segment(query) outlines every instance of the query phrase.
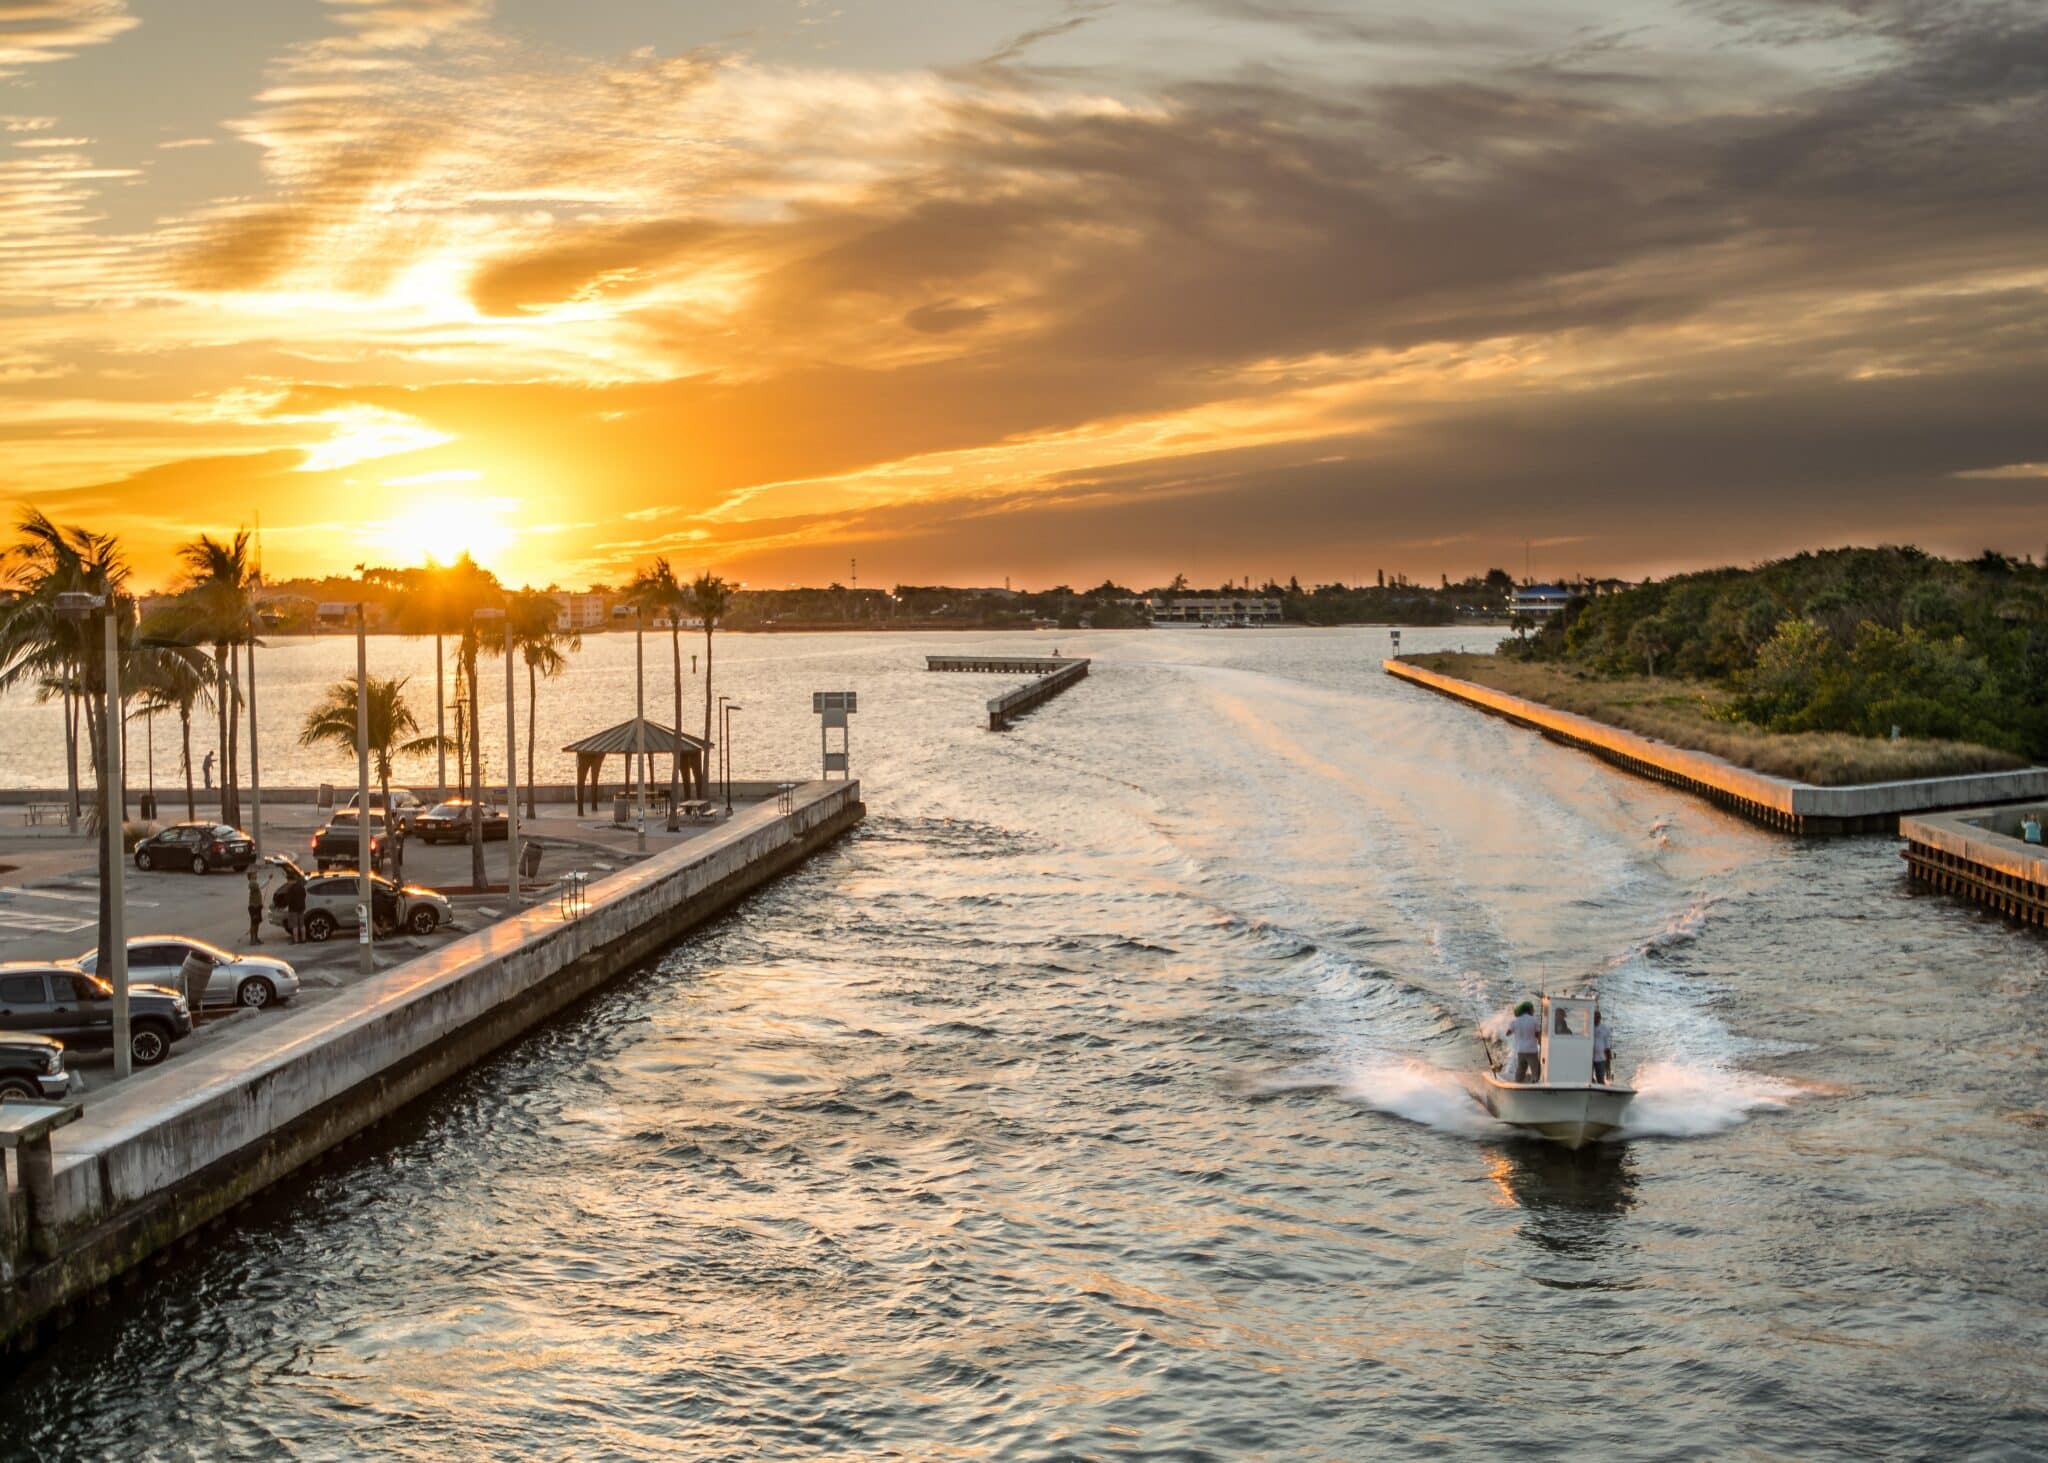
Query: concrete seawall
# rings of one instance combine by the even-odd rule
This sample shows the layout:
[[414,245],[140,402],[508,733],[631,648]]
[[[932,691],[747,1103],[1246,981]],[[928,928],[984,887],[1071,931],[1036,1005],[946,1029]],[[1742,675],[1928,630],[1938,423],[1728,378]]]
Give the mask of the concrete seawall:
[[[552,900],[348,987],[317,1007],[279,1019],[268,1029],[124,1085],[56,1135],[49,1202],[27,1218],[27,1248],[9,1259],[0,1296],[0,1335],[29,1345],[41,1324],[100,1294],[134,1267],[589,993],[855,826],[864,814],[858,782],[798,784],[786,814],[773,801],[746,810],[717,832],[646,860],[590,886],[582,913],[566,913]],[[17,1214],[27,1207],[26,1195],[14,1194]]]
[[2023,814],[2048,822],[2048,804],[2025,808],[1978,808],[1947,814],[1901,817],[1899,830],[1907,845],[1902,852],[1912,879],[1938,890],[1965,898],[2022,922],[2048,927],[2048,848],[2025,842],[2022,833]]
[[1703,752],[1682,748],[1582,716],[1396,660],[1385,660],[1382,668],[1389,674],[1534,729],[1647,778],[1679,786],[1765,826],[1796,833],[1892,831],[1902,814],[2048,797],[2048,768],[1838,786],[1807,784],[1756,772]]

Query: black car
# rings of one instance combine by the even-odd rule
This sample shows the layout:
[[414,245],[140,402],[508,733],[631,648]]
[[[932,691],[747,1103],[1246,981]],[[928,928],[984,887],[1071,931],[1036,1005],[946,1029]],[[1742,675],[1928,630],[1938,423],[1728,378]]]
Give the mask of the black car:
[[23,1033],[0,1034],[0,1103],[17,1100],[61,1101],[70,1094],[73,1080],[65,1065],[63,1043],[53,1038]]
[[201,875],[215,869],[231,868],[238,872],[248,869],[255,859],[254,843],[247,834],[226,824],[201,821],[171,824],[139,842],[133,851],[136,868],[146,871],[153,869],[188,870]]
[[[53,1037],[74,1048],[111,1047],[113,1026],[112,989],[108,983],[68,962],[10,962],[0,965],[0,1031],[26,1032]],[[191,1033],[194,1024],[184,995],[160,985],[136,984],[129,987],[131,1055],[136,1066],[151,1066],[163,1060],[174,1042]]]
[[[429,844],[469,842],[471,834],[471,800],[458,798],[445,801],[419,816],[412,825],[412,834]],[[509,821],[505,813],[494,806],[486,804],[482,806],[482,836],[485,841],[505,841],[508,837]]]
[[[414,821],[428,810],[429,805],[409,788],[393,788],[390,793],[388,809],[385,794],[380,790],[373,790],[369,795],[369,805],[374,814],[387,815],[402,829],[409,831]],[[352,795],[340,811],[353,814],[359,800],[359,795]]]
[[[360,855],[360,819],[355,809],[343,809],[335,812],[327,825],[315,834],[310,845],[317,871],[325,871],[331,868],[357,868]],[[370,866],[373,870],[384,867],[388,854],[388,838],[384,812],[373,809],[370,815]]]

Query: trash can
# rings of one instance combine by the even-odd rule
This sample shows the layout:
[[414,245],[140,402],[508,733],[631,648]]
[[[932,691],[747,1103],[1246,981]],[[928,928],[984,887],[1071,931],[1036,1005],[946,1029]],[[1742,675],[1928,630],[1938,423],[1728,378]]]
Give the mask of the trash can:
[[615,795],[613,817],[614,823],[619,826],[626,826],[631,822],[630,811],[630,798],[628,794],[621,793]]
[[528,841],[522,846],[520,862],[520,871],[523,879],[532,880],[537,874],[541,862],[542,846],[538,841]]
[[139,799],[139,817],[146,822],[154,822],[158,816],[157,805],[157,800],[154,794],[145,792]]

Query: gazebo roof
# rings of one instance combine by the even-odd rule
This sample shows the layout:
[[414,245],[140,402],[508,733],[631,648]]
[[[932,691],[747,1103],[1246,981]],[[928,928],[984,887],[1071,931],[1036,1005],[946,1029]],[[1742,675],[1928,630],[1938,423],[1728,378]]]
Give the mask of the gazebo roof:
[[687,733],[681,733],[651,720],[633,718],[562,747],[563,752],[593,755],[633,755],[641,749],[637,727],[644,723],[646,753],[664,755],[706,750],[710,744]]

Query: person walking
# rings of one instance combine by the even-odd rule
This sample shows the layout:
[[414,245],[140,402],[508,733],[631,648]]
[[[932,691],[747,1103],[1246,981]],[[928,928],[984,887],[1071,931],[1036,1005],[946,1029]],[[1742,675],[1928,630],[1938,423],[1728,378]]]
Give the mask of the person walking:
[[1514,1058],[1514,1074],[1511,1080],[1517,1083],[1534,1083],[1540,1081],[1541,1026],[1533,1002],[1523,1001],[1516,1006],[1513,1020],[1510,1026],[1510,1045]]
[[247,871],[247,911],[249,923],[249,943],[261,944],[261,930],[265,907],[264,889],[258,871],[253,867]]
[[208,790],[213,789],[213,769],[215,761],[215,753],[209,749],[202,761],[202,769],[204,781],[204,787]]

